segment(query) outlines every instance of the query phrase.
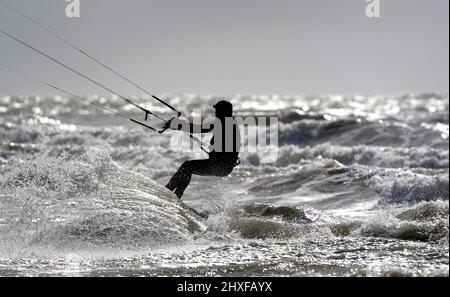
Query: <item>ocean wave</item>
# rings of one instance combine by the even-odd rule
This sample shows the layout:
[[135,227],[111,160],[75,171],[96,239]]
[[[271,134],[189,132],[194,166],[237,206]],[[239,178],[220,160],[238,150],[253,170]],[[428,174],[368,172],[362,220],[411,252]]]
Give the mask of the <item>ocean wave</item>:
[[383,197],[383,202],[392,203],[417,202],[439,200],[449,200],[449,176],[448,172],[444,173],[429,175],[412,171],[408,171],[388,170],[372,176],[369,180],[369,186]]
[[346,166],[334,160],[317,158],[312,160],[306,160],[284,167],[251,167],[260,172],[258,179],[251,179],[246,183],[241,183],[246,190],[246,195],[287,201],[303,201],[309,205],[323,209],[336,210],[355,209],[368,210],[369,205],[399,204],[407,202],[415,203],[424,201],[449,200],[448,186],[449,176],[448,169],[430,169],[418,168],[408,169],[404,168],[396,169],[362,165],[356,165]]
[[[315,146],[307,147],[301,147],[290,145],[280,147],[278,151],[278,157],[275,163],[269,164],[278,167],[284,167],[293,164],[297,164],[303,160],[313,160],[317,158],[322,158],[335,160],[347,166],[355,164],[372,166],[390,168],[419,168],[442,169],[449,167],[449,151],[426,148],[396,148],[372,146],[361,145],[351,146],[340,146],[326,143]],[[253,162],[253,154],[248,154],[244,160],[248,164],[259,165]]]
[[385,210],[367,222],[362,223],[360,227],[355,232],[363,236],[377,237],[419,241],[443,241],[448,243],[449,237],[449,211],[448,201],[436,201],[432,202],[424,202],[411,206],[406,204],[396,208]]
[[102,247],[115,247],[129,249],[169,245],[189,240],[195,232],[203,230],[204,226],[200,219],[165,188],[150,179],[138,174],[127,171],[117,166],[108,155],[95,149],[87,148],[77,154],[63,154],[56,158],[43,155],[37,156],[35,160],[17,164],[7,169],[3,168],[0,186],[4,191],[1,196],[0,231],[2,250],[11,252],[25,248],[49,247],[59,250],[67,251],[80,249],[87,250]]
[[379,212],[375,215],[366,219],[346,218],[331,215],[326,211],[322,211],[306,205],[293,205],[289,206],[258,203],[250,203],[238,206],[233,206],[225,210],[226,214],[218,213],[207,221],[208,231],[214,231],[225,234],[230,232],[247,239],[289,239],[324,236],[349,237],[369,237],[415,241],[433,242],[440,241],[446,243],[449,239],[448,208],[448,202],[440,201],[424,202],[414,205],[408,205],[394,206]]
[[339,119],[327,121],[307,120],[295,122],[288,124],[280,123],[278,143],[282,145],[296,145],[302,147],[330,143],[334,145],[348,146],[357,145],[410,148],[415,147],[426,147],[440,149],[448,149],[448,136],[443,135],[441,131],[423,126],[412,126],[405,124],[369,121],[354,119]]
[[251,239],[281,239],[298,238],[308,235],[331,235],[330,225],[343,221],[342,219],[331,216],[322,211],[306,205],[298,205],[288,206],[258,203],[248,203],[240,206],[231,205],[219,213],[211,214],[207,222],[208,227],[208,231],[213,231],[224,234],[230,233],[234,233],[242,238]]

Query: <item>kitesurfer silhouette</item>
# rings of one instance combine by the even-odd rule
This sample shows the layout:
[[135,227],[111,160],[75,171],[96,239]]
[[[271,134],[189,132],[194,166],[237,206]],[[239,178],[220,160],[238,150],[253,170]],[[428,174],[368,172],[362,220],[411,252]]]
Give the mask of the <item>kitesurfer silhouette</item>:
[[174,192],[180,199],[191,181],[192,174],[207,176],[216,176],[223,177],[228,176],[239,163],[238,157],[241,144],[240,133],[239,128],[233,116],[233,107],[230,102],[223,100],[214,105],[216,120],[206,124],[200,125],[196,125],[177,119],[168,122],[165,127],[169,127],[174,130],[181,130],[188,133],[214,133],[210,142],[211,148],[208,159],[192,160],[184,162],[170,180],[165,187]]

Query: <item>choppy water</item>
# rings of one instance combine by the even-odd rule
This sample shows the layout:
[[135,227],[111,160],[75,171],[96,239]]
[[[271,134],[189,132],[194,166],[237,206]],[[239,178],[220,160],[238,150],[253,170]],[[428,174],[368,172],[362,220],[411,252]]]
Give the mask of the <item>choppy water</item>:
[[[192,208],[211,213],[207,220],[200,218],[162,187],[184,160],[204,157],[201,151],[191,154],[174,151],[168,146],[173,132],[157,135],[75,99],[58,97],[2,97],[0,103],[0,275],[294,275],[298,276],[335,275],[375,275],[448,276],[449,270],[449,139],[448,95],[423,94],[417,95],[363,97],[359,96],[235,96],[231,99],[240,115],[279,116],[279,158],[274,164],[262,164],[255,154],[241,154],[242,163],[228,178],[194,177],[182,200]],[[166,98],[187,113],[198,107],[211,113],[211,107],[219,98],[184,95]],[[131,116],[140,116],[139,112],[118,98],[90,97],[91,101]],[[169,113],[147,98],[135,98],[139,102],[169,118]]]

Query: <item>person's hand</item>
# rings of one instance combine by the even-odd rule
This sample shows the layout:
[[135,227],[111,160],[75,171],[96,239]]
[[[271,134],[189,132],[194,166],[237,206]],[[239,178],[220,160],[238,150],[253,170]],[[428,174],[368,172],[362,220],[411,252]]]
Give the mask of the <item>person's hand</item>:
[[164,131],[165,130],[169,128],[170,128],[171,124],[173,120],[174,119],[169,119],[171,120],[166,121],[163,126]]
[[169,128],[173,130],[179,130],[180,126],[180,122],[177,118],[173,118],[165,122],[164,126],[163,124],[163,129],[167,129]]

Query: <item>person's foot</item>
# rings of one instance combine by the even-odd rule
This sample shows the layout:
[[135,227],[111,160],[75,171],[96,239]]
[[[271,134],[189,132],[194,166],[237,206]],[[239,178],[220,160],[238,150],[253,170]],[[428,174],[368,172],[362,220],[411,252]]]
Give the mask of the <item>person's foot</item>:
[[177,196],[180,200],[183,194],[183,192],[175,191],[176,196]]

